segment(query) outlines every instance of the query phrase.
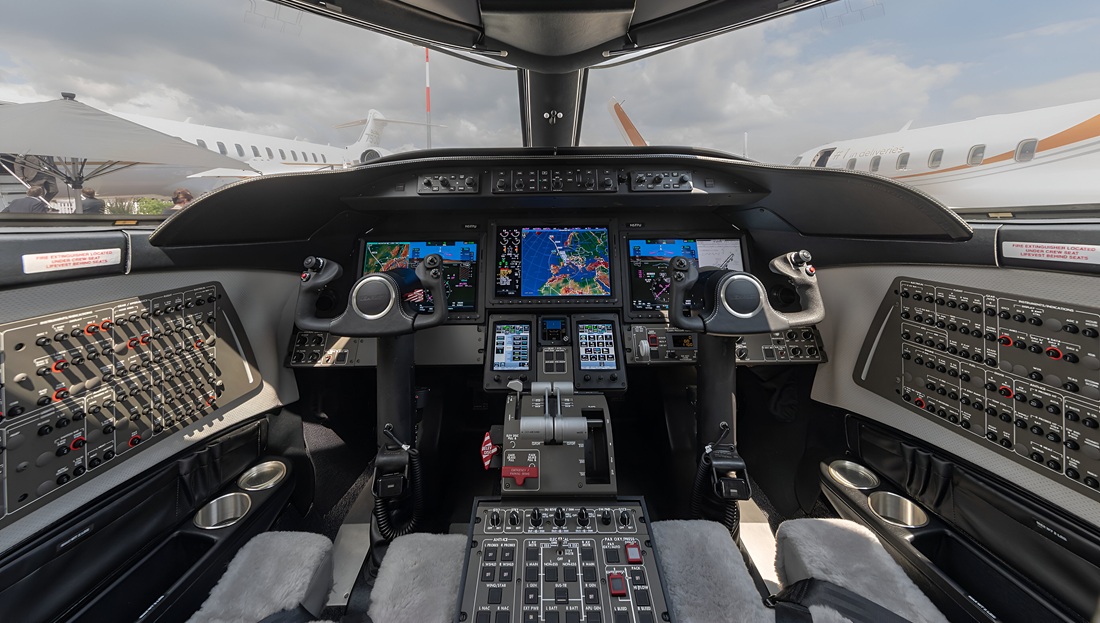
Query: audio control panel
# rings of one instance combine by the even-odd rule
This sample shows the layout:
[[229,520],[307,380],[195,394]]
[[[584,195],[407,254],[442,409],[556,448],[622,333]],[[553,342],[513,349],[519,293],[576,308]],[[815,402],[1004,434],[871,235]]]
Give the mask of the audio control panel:
[[1042,473],[1100,499],[1100,309],[1070,308],[1062,304],[971,288],[899,278],[887,295],[871,333],[882,331],[875,347],[875,335],[869,336],[855,374],[856,382],[896,401],[930,419],[983,443]]
[[[821,363],[826,360],[820,336],[815,327],[809,327],[768,334],[753,334],[736,337],[736,356],[738,364],[753,365],[768,364]],[[659,364],[696,361],[698,354],[698,334],[664,325],[649,325],[635,324],[629,328],[630,345],[629,362],[636,364]]]
[[480,499],[475,503],[461,599],[455,620],[479,623],[496,623],[502,621],[540,623],[656,623],[669,620],[667,601],[658,571],[656,545],[648,531],[648,518],[641,499],[555,504],[548,500],[521,502]]
[[248,368],[251,359],[238,318],[219,284],[208,283],[185,289],[154,293],[0,325],[0,527],[36,502],[61,489],[72,488],[232,402],[260,387],[260,379]]

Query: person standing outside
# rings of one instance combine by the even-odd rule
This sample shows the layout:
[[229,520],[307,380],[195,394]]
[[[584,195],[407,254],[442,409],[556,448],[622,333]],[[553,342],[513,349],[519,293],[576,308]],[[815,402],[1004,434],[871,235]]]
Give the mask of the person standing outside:
[[162,212],[162,215],[170,215],[180,211],[190,203],[193,198],[192,192],[184,188],[180,188],[175,190],[172,196],[173,205]]
[[84,214],[97,214],[101,215],[105,213],[105,204],[103,200],[96,198],[95,190],[90,188],[82,188],[81,193],[83,198],[82,203],[82,210]]
[[2,212],[14,214],[51,213],[56,213],[43,198],[45,191],[42,186],[36,186],[27,187],[26,196],[12,201]]

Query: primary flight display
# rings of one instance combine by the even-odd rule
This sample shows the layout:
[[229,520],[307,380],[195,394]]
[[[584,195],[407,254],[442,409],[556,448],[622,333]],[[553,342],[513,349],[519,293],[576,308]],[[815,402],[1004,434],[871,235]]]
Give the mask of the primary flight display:
[[559,228],[508,227],[499,229],[497,235],[498,264],[495,291],[499,298],[608,297],[612,295],[609,239],[608,229],[599,227],[563,227]]
[[705,267],[710,266],[728,270],[744,271],[740,239],[633,239],[628,241],[629,253],[632,309],[651,311],[668,309],[671,283],[668,272],[668,261],[675,256],[682,256],[691,260],[698,266]]
[[[470,241],[449,241],[405,241],[391,242],[365,241],[363,255],[363,274],[379,272],[401,268],[415,269],[423,258],[434,253],[441,255],[443,262],[444,284],[446,289],[449,311],[476,310],[477,262],[477,243]],[[418,312],[431,313],[435,307],[430,295],[424,291],[423,300],[412,301]]]

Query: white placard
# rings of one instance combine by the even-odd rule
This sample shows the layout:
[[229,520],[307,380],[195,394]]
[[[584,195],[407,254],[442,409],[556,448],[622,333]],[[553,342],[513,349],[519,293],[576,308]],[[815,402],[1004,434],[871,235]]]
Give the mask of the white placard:
[[109,249],[97,249],[50,253],[28,254],[22,256],[23,272],[27,274],[68,270],[100,266],[116,265],[121,263],[122,255],[122,250],[114,247]]
[[1095,245],[1030,242],[1006,242],[1002,242],[1002,250],[1004,257],[1032,260],[1078,263],[1100,264],[1100,246]]

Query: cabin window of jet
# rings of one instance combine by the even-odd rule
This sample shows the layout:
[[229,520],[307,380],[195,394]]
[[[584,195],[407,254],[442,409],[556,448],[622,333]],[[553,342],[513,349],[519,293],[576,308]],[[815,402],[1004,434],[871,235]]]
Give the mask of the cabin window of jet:
[[323,163],[327,164],[327,160],[325,155],[323,154],[322,153],[321,158],[322,163]]
[[1015,154],[1015,160],[1018,162],[1027,162],[1033,159],[1037,148],[1038,139],[1026,139],[1028,140],[1021,141],[1017,147]]
[[295,161],[298,161],[298,157],[296,152],[295,150],[291,150],[292,159]]
[[869,170],[872,172],[876,172],[880,169],[881,157],[879,156],[875,156],[870,160]]
[[197,139],[196,142],[197,145],[205,149],[207,146],[206,142],[202,139]]
[[266,147],[265,150],[269,160],[274,160],[274,155],[270,147]]
[[254,145],[252,145],[251,148],[254,157],[258,158],[262,156],[258,148]]
[[984,145],[976,145],[971,148],[967,160],[967,164],[971,166],[977,166],[981,164],[984,159],[984,154],[986,146]]
[[245,152],[241,144],[235,144],[235,148],[237,153],[239,157],[243,157],[245,156]]
[[217,141],[218,151],[223,155],[227,155],[228,151],[224,143],[220,141]]
[[899,155],[897,159],[896,166],[896,170],[904,170],[908,169],[908,165],[910,154],[908,151]]
[[318,159],[316,153],[312,153],[311,155],[312,155],[313,162],[318,162]]
[[852,158],[847,161],[846,166],[847,170],[853,170],[856,168],[857,160],[856,158]]
[[794,160],[791,165],[792,166],[798,166],[802,160],[802,156],[797,156]]
[[937,168],[941,165],[944,151],[943,149],[934,149],[930,154],[928,162],[928,168]]

